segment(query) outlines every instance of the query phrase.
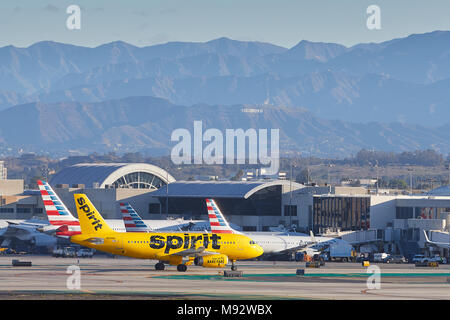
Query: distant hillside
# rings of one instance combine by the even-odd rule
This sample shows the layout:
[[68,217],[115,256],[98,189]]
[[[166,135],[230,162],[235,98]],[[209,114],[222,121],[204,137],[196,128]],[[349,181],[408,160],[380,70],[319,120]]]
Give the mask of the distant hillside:
[[380,43],[359,44],[349,48],[336,43],[320,43],[303,40],[289,49],[267,43],[240,41],[222,38],[202,43],[175,42],[145,47],[138,47],[119,41],[90,48],[45,41],[23,49],[10,46],[0,48],[0,110],[16,105],[37,102],[48,104],[70,101],[83,103],[99,102],[136,96],[153,96],[166,99],[175,104],[187,105],[198,104],[222,105],[267,103],[305,109],[321,118],[358,122],[374,121],[387,123],[392,122],[412,123],[430,126],[449,124],[450,107],[450,31],[436,31],[429,33],[413,35]]
[[242,112],[242,108],[253,108],[245,105],[210,105],[200,104],[189,106],[175,105],[163,99],[148,97],[131,97],[123,99],[92,103],[67,102],[50,104],[40,103],[31,103],[9,108],[0,112],[0,145],[7,146],[22,147],[30,151],[51,150],[63,153],[72,150],[87,152],[101,152],[114,150],[127,151],[147,151],[155,155],[167,154],[175,144],[170,139],[172,131],[178,128],[185,128],[193,133],[193,121],[198,120],[203,121],[204,129],[216,128],[225,133],[225,129],[254,128],[280,129],[280,147],[284,155],[293,152],[307,154],[335,156],[340,158],[354,154],[364,148],[395,152],[430,148],[443,153],[450,153],[450,130],[446,127],[429,128],[421,126],[398,123],[380,123],[376,122],[354,123],[338,120],[327,120],[317,117],[304,109],[291,107],[259,106],[263,111],[259,113]]
[[19,48],[12,46],[0,47],[0,86],[3,90],[31,94],[41,90],[46,91],[51,90],[51,86],[58,83],[60,79],[69,74],[79,74],[103,66],[125,63],[139,63],[154,59],[177,59],[215,53],[223,55],[241,57],[253,57],[281,53],[288,49],[266,43],[237,41],[224,38],[208,41],[210,42],[200,43],[172,42],[167,44],[142,47],[138,47],[119,41],[106,44],[93,48],[84,47],[48,41],[43,41],[26,48]]
[[[267,43],[240,41],[223,38],[201,43],[175,42],[152,46],[138,47],[119,41],[91,48],[46,41],[24,48],[9,46],[0,48],[0,154],[9,148],[41,152],[50,151],[65,154],[69,152],[147,151],[156,155],[167,155],[171,148],[170,135],[175,128],[192,129],[194,120],[202,120],[205,128],[213,127],[221,130],[241,128],[280,128],[281,152],[287,154],[297,153],[344,157],[355,153],[362,149],[400,152],[421,149],[431,149],[444,153],[450,151],[450,31],[436,31],[378,43],[364,43],[349,47],[333,43],[321,43],[302,40],[291,48],[284,48]],[[264,109],[262,113],[242,113],[247,106]]]
[[374,74],[357,76],[342,72],[324,71],[309,73],[305,75],[292,77],[282,77],[270,74],[254,76],[229,76],[206,77],[195,76],[174,78],[156,76],[136,79],[106,81],[95,85],[85,85],[40,95],[38,100],[46,102],[55,102],[69,100],[83,102],[97,102],[134,96],[149,95],[166,99],[174,103],[190,105],[198,103],[231,105],[236,104],[260,104],[267,103],[284,106],[303,108],[322,118],[359,122],[375,121],[388,122],[418,123],[424,125],[442,125],[448,123],[450,118],[450,86],[450,79],[444,80],[431,84],[414,84]]

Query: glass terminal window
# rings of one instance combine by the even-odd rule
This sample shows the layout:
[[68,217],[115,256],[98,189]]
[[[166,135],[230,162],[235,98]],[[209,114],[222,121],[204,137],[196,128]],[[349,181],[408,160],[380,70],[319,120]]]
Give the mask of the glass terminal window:
[[146,172],[134,172],[123,176],[116,180],[112,185],[115,188],[123,188],[144,189],[158,189],[167,184],[162,180],[154,175]]

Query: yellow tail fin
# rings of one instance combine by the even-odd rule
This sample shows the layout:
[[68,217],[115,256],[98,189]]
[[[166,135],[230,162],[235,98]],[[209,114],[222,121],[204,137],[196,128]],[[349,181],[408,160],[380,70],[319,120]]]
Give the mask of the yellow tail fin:
[[75,201],[78,217],[80,223],[81,233],[86,234],[99,235],[107,233],[114,233],[114,231],[108,226],[103,218],[85,194],[74,194]]

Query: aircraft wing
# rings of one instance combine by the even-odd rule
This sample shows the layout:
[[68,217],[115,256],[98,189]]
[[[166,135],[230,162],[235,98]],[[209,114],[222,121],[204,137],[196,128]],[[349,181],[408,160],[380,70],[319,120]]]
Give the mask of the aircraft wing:
[[36,228],[37,231],[50,235],[55,235],[62,227],[63,226],[47,225],[49,226],[44,226]]
[[[30,226],[23,226],[19,224],[15,223],[12,223],[8,222],[9,224],[5,231],[3,232],[2,237],[15,237],[20,239],[29,237],[33,233],[37,230],[34,228],[30,228]],[[24,240],[26,239],[21,239]]]
[[307,249],[317,243],[313,242],[315,243],[305,243],[295,247],[288,248],[284,250],[277,252],[278,253],[285,254],[299,251],[300,250]]
[[201,247],[197,248],[192,248],[181,251],[174,253],[166,255],[162,255],[158,257],[163,260],[168,258],[169,256],[173,256],[192,257],[204,256],[209,255],[218,254],[217,252],[207,251],[206,252],[204,247]]
[[321,243],[313,242],[311,243],[306,243],[303,245],[301,245],[283,250],[278,252],[279,253],[285,254],[300,251],[304,251],[308,249],[313,248],[314,250],[318,250],[317,249],[312,247],[316,246]]
[[[23,241],[32,241],[33,244],[40,245],[52,245],[54,238],[47,234],[47,235],[38,232],[38,228],[45,226],[45,224],[23,223],[17,223],[8,221],[8,226],[2,229],[0,235],[3,239],[2,245],[7,246],[11,242],[13,238],[19,239]],[[50,236],[52,240],[48,240]]]
[[312,231],[310,231],[310,241],[303,241],[297,246],[289,248],[286,249],[278,252],[279,253],[284,254],[296,252],[300,250],[304,250],[310,248],[310,247],[315,245],[318,244],[318,243]]
[[19,227],[23,229],[35,229],[39,227],[45,226],[47,224],[41,223],[35,223],[26,221],[19,223],[11,221],[6,220],[6,224],[7,223],[9,227]]
[[179,230],[182,231],[189,231],[196,225],[192,222],[190,222],[187,224],[182,226],[178,226]]
[[440,247],[446,248],[450,248],[450,243],[436,242],[432,241],[429,239],[427,234],[425,230],[423,230],[423,231],[425,238],[426,242],[433,245]]
[[316,238],[312,232],[310,234],[310,241],[307,241],[302,243],[297,246],[285,249],[286,250],[279,251],[279,253],[285,254],[299,251],[303,251],[312,247],[314,247],[314,249],[320,250],[325,247],[335,242],[337,240],[333,239],[324,241],[320,241]]

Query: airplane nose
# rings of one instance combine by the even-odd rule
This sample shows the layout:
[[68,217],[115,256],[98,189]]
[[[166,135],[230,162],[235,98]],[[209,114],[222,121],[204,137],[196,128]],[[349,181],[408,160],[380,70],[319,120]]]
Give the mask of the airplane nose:
[[263,254],[264,251],[262,247],[258,245],[257,245],[256,249],[255,247],[257,253],[257,257]]

